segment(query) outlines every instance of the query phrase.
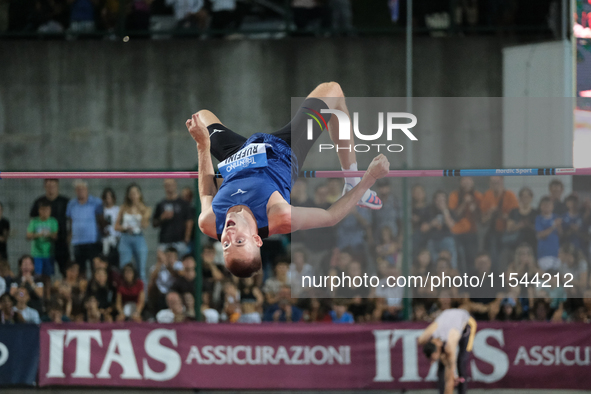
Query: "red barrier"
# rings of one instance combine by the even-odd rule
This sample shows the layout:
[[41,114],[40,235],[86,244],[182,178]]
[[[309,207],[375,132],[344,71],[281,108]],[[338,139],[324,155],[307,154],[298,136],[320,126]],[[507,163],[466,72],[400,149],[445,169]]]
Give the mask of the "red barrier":
[[[39,382],[41,386],[55,385],[235,389],[415,389],[433,388],[436,375],[436,365],[430,366],[416,344],[416,339],[424,325],[409,323],[395,324],[347,325],[266,324],[260,325],[217,325],[195,324],[165,325],[150,324],[42,325]],[[470,364],[471,376],[470,387],[500,388],[587,389],[591,386],[591,325],[576,324],[492,323],[480,324]]]

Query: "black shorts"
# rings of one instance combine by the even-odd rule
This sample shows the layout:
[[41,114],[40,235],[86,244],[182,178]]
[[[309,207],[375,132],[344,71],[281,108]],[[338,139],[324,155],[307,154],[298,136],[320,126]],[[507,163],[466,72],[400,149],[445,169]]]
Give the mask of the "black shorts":
[[[297,162],[302,166],[308,153],[324,129],[315,122],[313,122],[313,139],[307,140],[307,119],[313,119],[306,114],[309,112],[308,108],[320,113],[320,110],[329,108],[325,102],[317,98],[307,98],[300,107],[292,120],[285,126],[279,130],[271,134],[283,140],[291,147],[293,155],[297,158]],[[211,146],[210,150],[212,155],[220,162],[240,150],[247,138],[218,123],[208,126],[210,136]],[[322,114],[327,124],[332,114]]]

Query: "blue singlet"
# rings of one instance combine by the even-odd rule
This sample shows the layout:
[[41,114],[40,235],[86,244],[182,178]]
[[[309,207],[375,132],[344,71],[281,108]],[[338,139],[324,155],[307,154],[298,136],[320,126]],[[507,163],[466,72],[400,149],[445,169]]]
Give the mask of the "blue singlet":
[[[286,201],[290,204],[290,192],[295,178],[292,174],[297,174],[297,160],[293,158],[290,146],[283,140],[270,134],[258,133],[251,136],[243,145],[239,151],[220,164],[220,170],[224,173],[224,180],[218,192],[212,202],[213,211],[216,217],[216,231],[219,240],[224,229],[227,211],[234,206],[241,205],[247,206],[254,213],[260,237],[264,238],[268,236],[267,204],[270,197],[275,191],[279,192]],[[266,148],[266,163],[258,158],[257,147],[248,146],[252,144],[263,144]],[[225,167],[223,172],[221,166]]]

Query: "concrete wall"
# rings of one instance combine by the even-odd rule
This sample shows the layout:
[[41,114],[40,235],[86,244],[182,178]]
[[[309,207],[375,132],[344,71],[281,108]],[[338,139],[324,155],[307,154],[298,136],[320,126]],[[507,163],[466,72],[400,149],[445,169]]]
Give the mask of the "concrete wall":
[[[183,125],[187,117],[198,109],[209,108],[229,127],[246,135],[256,132],[277,130],[289,120],[291,97],[305,96],[321,81],[338,80],[348,96],[366,97],[405,96],[405,46],[402,37],[378,37],[361,39],[292,39],[269,41],[132,40],[128,43],[104,41],[0,41],[0,170],[37,170],[192,169],[196,162],[195,146]],[[502,93],[502,42],[492,37],[444,39],[416,38],[414,53],[414,94],[425,97],[499,97]],[[494,167],[502,164],[502,147],[500,133],[493,122],[482,128],[464,127],[446,136],[436,126],[423,131],[414,161],[416,168]],[[29,244],[24,240],[28,208],[35,197],[42,193],[41,181],[0,181],[0,199],[5,205],[5,216],[12,220],[13,229],[9,247],[12,264],[16,255],[29,251]],[[141,182],[147,203],[153,206],[163,196],[160,181]],[[127,181],[106,182],[90,181],[91,193],[98,194],[105,185],[114,185],[121,199]],[[62,190],[69,196],[73,195],[70,182],[63,182]],[[154,245],[156,230],[148,230],[149,245]],[[437,119],[451,119],[446,111],[437,113]],[[488,114],[499,121],[498,108]],[[402,165],[401,160],[393,158],[393,168]],[[441,187],[436,181],[430,189]]]
[[[508,47],[503,50],[503,94],[505,98],[503,110],[503,166],[507,168],[524,167],[573,167],[573,161],[574,100],[573,77],[573,55],[571,42],[567,41],[552,42]],[[537,178],[511,177],[506,180],[506,186],[516,189],[527,185],[533,190],[535,205],[543,195],[548,194],[548,179],[541,177]],[[569,194],[572,188],[572,177],[560,177],[565,185],[565,196]]]
[[[277,129],[286,123],[289,117],[291,96],[304,96],[320,82],[334,79],[342,84],[347,95],[363,97],[405,96],[404,40],[389,38],[334,40],[228,41],[131,41],[127,43],[95,41],[58,42],[0,41],[0,53],[4,54],[0,67],[0,166],[1,170],[152,168],[191,168],[195,163],[194,145],[188,140],[184,122],[191,113],[202,108],[211,109],[230,127],[244,134]],[[415,50],[415,95],[427,97],[500,97],[502,78],[501,43],[489,38],[461,38],[448,40],[418,39]],[[497,163],[501,159],[500,145],[494,147]]]

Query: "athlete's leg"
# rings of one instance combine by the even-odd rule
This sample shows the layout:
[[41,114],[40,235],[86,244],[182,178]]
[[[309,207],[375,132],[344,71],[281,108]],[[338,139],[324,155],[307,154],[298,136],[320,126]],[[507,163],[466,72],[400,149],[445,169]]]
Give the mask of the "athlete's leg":
[[319,126],[317,122],[312,122],[313,130],[313,135],[312,139],[308,139],[307,131],[308,133],[307,122],[311,119],[309,115],[321,115],[324,120],[328,123],[328,129],[332,142],[338,147],[337,152],[342,169],[350,169],[352,165],[356,164],[355,151],[350,147],[352,141],[348,140],[339,140],[338,135],[339,134],[337,117],[327,113],[320,113],[324,109],[335,109],[340,110],[349,115],[345,102],[344,95],[338,83],[334,82],[329,82],[322,84],[315,88],[301,105],[289,123],[281,129],[273,134],[287,142],[291,147],[294,154],[297,158],[301,168],[307,155],[324,128]]
[[438,373],[437,371],[438,377],[438,386],[439,392],[440,394],[444,394],[445,392],[445,368],[444,364],[440,361],[438,363]]
[[[339,140],[339,125],[337,116],[332,116],[328,122],[328,129],[331,139],[337,148],[337,153],[342,169],[350,169],[352,165],[357,164],[355,151],[350,147],[354,143],[352,129],[351,132],[351,139],[347,140]],[[342,111],[349,117],[349,112],[345,102],[345,97],[341,87],[337,82],[329,82],[327,83],[322,83],[311,92],[308,98],[318,98],[325,102],[330,109],[334,109]]]
[[458,376],[465,379],[465,381],[458,384],[458,394],[466,394],[467,390],[467,385],[466,381],[468,376],[468,368],[469,354],[467,350],[470,334],[471,327],[467,326],[459,342],[459,350],[457,360],[457,366]]
[[[353,148],[354,143],[353,130],[349,130],[349,139],[341,140],[339,137],[340,131],[338,117],[333,115],[328,122],[328,129],[331,139],[336,146],[338,156],[342,169],[354,171],[358,170],[355,151]],[[322,100],[332,109],[338,110],[342,112],[350,119],[350,115],[345,100],[344,94],[339,84],[334,82],[320,84],[309,96],[309,98],[318,98]],[[382,206],[382,202],[373,191],[368,189],[357,205],[373,209],[380,209]],[[343,195],[353,188],[360,182],[361,178],[357,177],[345,177],[345,185],[343,191]]]
[[211,144],[210,150],[212,155],[219,161],[223,161],[229,156],[237,152],[248,139],[234,132],[221,123],[217,116],[207,110],[202,110],[197,113],[197,115],[207,128],[209,132]]
[[[313,138],[308,140],[308,130],[307,123],[310,119],[309,115],[320,116],[328,125],[328,129],[331,139],[336,147],[339,160],[343,170],[357,171],[357,165],[355,152],[352,146],[354,144],[352,131],[350,129],[350,139],[344,140],[339,140],[339,124],[337,116],[333,116],[329,113],[322,113],[322,109],[334,109],[339,110],[349,116],[349,112],[345,102],[344,94],[339,84],[335,82],[322,83],[311,93],[300,107],[290,123],[272,135],[274,135],[286,141],[291,147],[300,167],[302,166],[309,151],[323,130],[324,126],[319,126],[320,121],[312,123],[313,131]],[[379,210],[383,204],[374,191],[368,190],[357,205]],[[359,183],[361,178],[346,178],[343,195]],[[296,172],[293,177],[298,177]]]

